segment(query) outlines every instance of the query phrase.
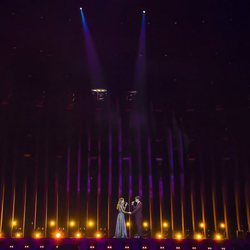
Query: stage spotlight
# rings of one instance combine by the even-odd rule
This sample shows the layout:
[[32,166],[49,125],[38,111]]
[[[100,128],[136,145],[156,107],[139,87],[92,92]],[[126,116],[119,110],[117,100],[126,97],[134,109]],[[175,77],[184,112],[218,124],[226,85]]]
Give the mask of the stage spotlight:
[[39,232],[35,232],[34,235],[35,238],[37,239],[41,238],[41,233]]
[[129,227],[130,227],[130,222],[128,222],[130,221],[126,222],[126,226]]
[[55,234],[55,238],[58,239],[62,238],[62,233],[60,232],[56,232]]
[[69,225],[70,227],[74,227],[76,225],[75,221],[71,220],[73,221],[70,221]]
[[222,240],[223,239],[221,234],[217,233],[217,235],[216,233],[214,239],[218,241]]
[[176,239],[178,240],[182,240],[182,234],[180,233],[176,233],[175,236]]
[[82,236],[80,232],[78,232],[75,234],[75,238],[81,238]]
[[95,93],[106,93],[107,91],[107,89],[98,88],[96,89],[92,89],[91,91]]
[[102,236],[100,232],[97,232],[95,235],[96,238],[101,238]]
[[197,240],[202,240],[203,237],[202,234],[198,233],[196,234],[195,234],[194,238]]
[[0,232],[0,238],[3,238],[4,236],[2,232]]
[[106,96],[107,96],[107,89],[97,88],[99,89],[92,89],[91,91],[92,95],[95,95],[96,100],[99,101],[104,101]]
[[163,222],[163,228],[168,228],[169,224],[167,222]]
[[15,220],[14,219],[11,223],[12,227],[17,226],[17,221]]
[[225,229],[225,223],[220,223],[220,228]]
[[144,228],[148,228],[149,224],[148,226],[148,222],[144,221],[146,222],[143,222],[143,226]]
[[157,233],[156,236],[157,239],[162,239],[163,237],[161,233]]
[[56,224],[57,223],[53,220],[52,219],[49,223],[50,227],[54,227]]
[[201,229],[202,227],[204,230],[205,226],[205,223],[201,222],[199,225]]
[[90,220],[89,220],[87,224],[89,228],[93,228],[94,226],[94,221]]
[[80,7],[80,10],[82,10],[82,7]]
[[146,12],[145,10],[142,11],[144,15]]
[[16,238],[21,238],[22,234],[19,232],[18,231],[15,235]]

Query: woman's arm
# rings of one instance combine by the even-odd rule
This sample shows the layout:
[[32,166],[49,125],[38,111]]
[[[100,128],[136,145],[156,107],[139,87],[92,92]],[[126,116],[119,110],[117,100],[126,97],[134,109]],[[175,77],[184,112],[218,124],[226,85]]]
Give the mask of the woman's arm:
[[127,206],[121,206],[121,211],[125,214],[130,214],[130,212],[125,211],[126,207]]

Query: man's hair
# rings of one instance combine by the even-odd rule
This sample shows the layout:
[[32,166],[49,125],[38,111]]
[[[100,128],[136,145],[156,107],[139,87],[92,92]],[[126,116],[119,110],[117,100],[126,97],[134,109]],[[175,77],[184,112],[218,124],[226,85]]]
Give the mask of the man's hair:
[[140,196],[136,196],[135,199],[137,199],[141,201],[141,197]]

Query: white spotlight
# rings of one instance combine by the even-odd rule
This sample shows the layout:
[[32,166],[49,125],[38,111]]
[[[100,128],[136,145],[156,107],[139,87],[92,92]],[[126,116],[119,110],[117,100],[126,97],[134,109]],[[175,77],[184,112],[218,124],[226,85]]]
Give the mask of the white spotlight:
[[145,10],[142,11],[144,15],[146,12]]
[[80,10],[82,10],[82,7],[80,7]]

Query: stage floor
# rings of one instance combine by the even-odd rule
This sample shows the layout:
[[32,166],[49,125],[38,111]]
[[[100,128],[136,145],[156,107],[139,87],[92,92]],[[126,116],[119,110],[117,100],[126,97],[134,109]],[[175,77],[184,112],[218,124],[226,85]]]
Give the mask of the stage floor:
[[211,240],[204,240],[200,241],[188,240],[187,239],[179,241],[170,239],[164,239],[160,240],[152,239],[124,239],[104,238],[100,239],[92,238],[88,238],[76,239],[66,238],[58,240],[52,239],[38,239],[22,238],[18,239],[8,238],[2,238],[0,241],[0,249],[42,249],[46,249],[53,250],[51,249],[80,250],[94,249],[101,250],[111,249],[120,250],[130,249],[133,250],[156,250],[160,249],[173,250],[250,250],[250,240],[227,240],[218,242]]

